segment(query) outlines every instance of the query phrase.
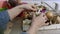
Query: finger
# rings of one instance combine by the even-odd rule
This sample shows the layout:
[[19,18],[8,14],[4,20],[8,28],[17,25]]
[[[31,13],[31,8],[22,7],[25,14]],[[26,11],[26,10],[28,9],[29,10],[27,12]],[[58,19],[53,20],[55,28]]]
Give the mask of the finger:
[[49,20],[48,19],[45,15],[45,20]]
[[42,13],[37,17],[40,18],[45,22],[47,21],[47,19],[44,13]]
[[46,16],[43,17],[43,18],[45,22],[48,20]]
[[37,17],[43,17],[44,14],[42,13]]
[[32,20],[34,21],[36,17],[35,13],[33,13],[33,19]]
[[30,7],[30,10],[36,11],[38,9]]
[[44,26],[50,25],[49,24],[49,23],[45,23]]
[[35,5],[32,5],[32,8],[34,8],[38,10],[40,8]]
[[37,18],[36,17],[35,13],[33,13],[33,19]]
[[37,9],[38,8],[34,5],[31,5],[30,9],[31,7],[31,10],[36,11]]
[[43,13],[40,14],[42,17],[46,15]]
[[43,14],[43,18],[45,18],[45,20],[49,20],[48,19],[45,14],[44,16]]
[[31,5],[33,6],[31,7],[36,9],[38,7],[34,5]]

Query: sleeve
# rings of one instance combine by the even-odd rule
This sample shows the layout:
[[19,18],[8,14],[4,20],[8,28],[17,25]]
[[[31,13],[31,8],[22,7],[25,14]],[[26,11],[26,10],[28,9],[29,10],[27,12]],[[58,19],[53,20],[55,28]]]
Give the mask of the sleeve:
[[6,28],[8,21],[9,23],[9,18],[10,18],[8,14],[7,10],[0,12],[0,28],[1,26],[4,30]]
[[20,34],[27,34],[27,32],[23,32]]

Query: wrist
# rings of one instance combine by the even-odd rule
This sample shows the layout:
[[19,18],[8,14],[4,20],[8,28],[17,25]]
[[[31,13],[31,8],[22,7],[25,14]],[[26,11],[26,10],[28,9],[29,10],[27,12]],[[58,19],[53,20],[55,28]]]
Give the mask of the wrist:
[[36,34],[36,32],[37,32],[39,27],[35,25],[32,25],[28,31],[26,32],[29,34]]
[[15,7],[11,9],[8,10],[8,13],[10,17],[10,20],[14,19],[17,15],[21,13],[23,9],[19,9],[18,5],[17,7]]

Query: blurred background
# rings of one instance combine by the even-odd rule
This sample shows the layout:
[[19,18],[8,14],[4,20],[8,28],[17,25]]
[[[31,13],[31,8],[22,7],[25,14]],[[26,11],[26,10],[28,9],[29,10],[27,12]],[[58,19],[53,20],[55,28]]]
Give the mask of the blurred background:
[[[50,5],[48,6],[47,5],[43,3],[44,6],[48,7],[49,10],[52,10],[51,7],[54,9],[56,9],[58,14],[60,15],[60,0],[21,0],[22,3],[37,4],[37,5],[41,5],[41,2],[44,2],[47,3],[47,4]],[[48,26],[44,26],[44,27],[39,28],[37,34],[60,34],[60,24],[53,24]],[[21,30],[22,31],[22,27],[20,27],[22,24],[19,24],[20,21],[22,19],[18,18],[13,20],[13,23],[15,23],[14,26],[11,29],[9,29],[9,26],[7,27],[7,30],[5,31],[5,34],[19,34]],[[27,30],[29,26],[28,25],[25,26],[24,24],[25,27],[23,28],[24,30]],[[57,3],[57,7],[56,7],[56,3]],[[50,8],[49,6],[51,6]],[[17,25],[18,23],[19,25]],[[15,32],[14,30],[16,30]],[[17,26],[19,26],[17,27]],[[7,33],[7,32],[9,32]],[[16,29],[17,29],[17,30]],[[17,32],[18,31],[18,32]],[[16,32],[17,32],[17,33]]]

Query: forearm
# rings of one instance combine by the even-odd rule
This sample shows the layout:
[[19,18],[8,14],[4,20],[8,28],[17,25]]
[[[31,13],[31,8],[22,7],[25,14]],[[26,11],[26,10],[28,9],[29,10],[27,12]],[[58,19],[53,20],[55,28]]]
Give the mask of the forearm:
[[8,10],[8,14],[9,14],[11,20],[15,18],[17,15],[21,13],[23,9],[18,8],[18,7],[18,6],[11,9]]

